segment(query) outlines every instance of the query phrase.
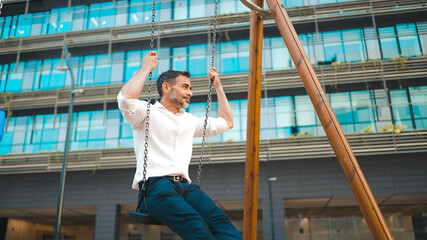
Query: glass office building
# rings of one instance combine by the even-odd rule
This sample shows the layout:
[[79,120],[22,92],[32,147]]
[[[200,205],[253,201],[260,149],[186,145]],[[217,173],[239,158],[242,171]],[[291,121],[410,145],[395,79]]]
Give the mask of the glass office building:
[[[136,73],[149,49],[150,26],[152,15],[152,2],[144,0],[78,1],[6,1],[0,15],[0,89],[2,109],[7,112],[3,136],[0,141],[0,188],[4,194],[0,198],[0,227],[5,239],[51,239],[55,219],[56,197],[68,123],[68,106],[72,77],[69,71],[62,71],[67,64],[62,53],[65,42],[71,54],[70,68],[75,79],[76,88],[85,90],[76,96],[71,124],[70,155],[70,180],[66,187],[62,234],[65,239],[180,239],[165,227],[145,226],[129,221],[126,215],[136,207],[136,193],[129,189],[135,165],[132,130],[117,108],[116,97],[122,85]],[[295,26],[302,44],[316,72],[332,108],[358,159],[394,237],[398,239],[425,239],[427,222],[427,166],[424,155],[427,150],[427,19],[424,1],[344,0],[282,0]],[[260,183],[258,239],[373,239],[344,177],[313,106],[273,20],[270,16],[264,20],[260,148]],[[234,115],[234,129],[208,140],[205,160],[206,176],[202,186],[228,215],[239,230],[243,231],[243,197],[245,146],[247,126],[247,94],[249,55],[249,10],[238,0],[218,0],[218,41],[215,53],[215,65],[218,69]],[[215,0],[156,0],[155,48],[159,56],[159,66],[153,73],[154,78],[167,69],[186,70],[191,73],[194,95],[187,112],[203,117],[206,109],[207,73],[211,63],[211,46],[210,39]],[[196,138],[190,173],[194,172],[197,165],[201,139]],[[214,97],[210,114],[216,117],[217,103]],[[147,95],[144,88],[142,98]]]

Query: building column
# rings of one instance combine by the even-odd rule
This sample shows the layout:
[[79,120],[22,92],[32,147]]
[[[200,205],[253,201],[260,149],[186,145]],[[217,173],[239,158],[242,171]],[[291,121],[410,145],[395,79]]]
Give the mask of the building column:
[[[266,197],[262,199],[262,210],[263,232],[264,240],[286,240],[285,222],[284,207],[283,198],[278,198],[273,196],[272,201],[272,211],[271,209],[270,200],[267,195]],[[274,230],[274,238],[272,233]],[[273,215],[270,214],[273,213]]]
[[0,240],[5,240],[6,238],[7,228],[8,222],[8,218],[0,218]]
[[103,205],[97,205],[97,212],[95,228],[95,240],[119,240],[120,218],[121,208],[119,205],[111,204],[107,204]]

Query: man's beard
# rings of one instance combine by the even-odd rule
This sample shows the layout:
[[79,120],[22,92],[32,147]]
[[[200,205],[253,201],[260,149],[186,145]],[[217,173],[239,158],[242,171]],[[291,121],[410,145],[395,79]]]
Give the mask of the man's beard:
[[189,107],[189,103],[184,99],[190,99],[189,97],[187,98],[182,97],[181,100],[182,101],[179,101],[179,97],[176,93],[176,91],[172,88],[171,94],[170,94],[169,98],[170,102],[171,102],[178,105],[182,108],[186,108],[185,109]]

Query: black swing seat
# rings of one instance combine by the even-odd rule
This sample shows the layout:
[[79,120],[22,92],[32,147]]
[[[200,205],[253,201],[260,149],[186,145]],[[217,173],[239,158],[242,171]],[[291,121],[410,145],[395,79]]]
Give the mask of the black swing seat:
[[133,221],[148,225],[164,225],[151,216],[145,213],[143,213],[132,211],[131,213],[130,211],[129,218],[132,222]]

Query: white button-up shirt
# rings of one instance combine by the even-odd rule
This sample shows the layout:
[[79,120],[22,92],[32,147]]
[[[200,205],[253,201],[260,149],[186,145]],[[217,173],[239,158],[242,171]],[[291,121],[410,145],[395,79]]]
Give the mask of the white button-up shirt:
[[[182,176],[189,182],[191,182],[188,172],[190,162],[192,154],[193,137],[203,137],[204,118],[199,118],[181,109],[179,113],[175,114],[165,108],[159,101],[150,107],[149,134],[147,168],[146,178],[160,176]],[[144,149],[145,139],[145,125],[147,102],[136,99],[126,99],[120,92],[117,97],[119,109],[124,117],[131,125],[133,132],[134,148],[137,162],[136,167],[136,171],[132,186],[133,189],[138,189],[138,183],[143,180]],[[215,136],[230,129],[224,118],[213,118],[209,117],[206,134],[208,136]]]

